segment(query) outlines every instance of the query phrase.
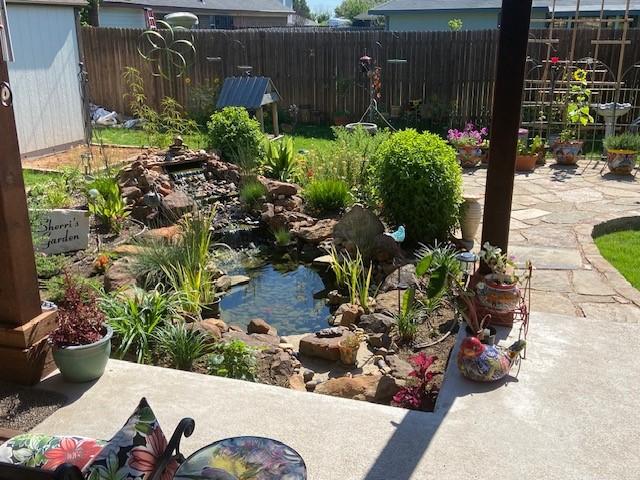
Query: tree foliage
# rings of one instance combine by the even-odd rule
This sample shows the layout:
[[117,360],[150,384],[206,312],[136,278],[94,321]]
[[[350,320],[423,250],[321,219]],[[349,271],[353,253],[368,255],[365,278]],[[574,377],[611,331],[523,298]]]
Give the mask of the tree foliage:
[[293,0],[293,9],[297,14],[306,18],[311,18],[311,11],[306,1],[307,0]]
[[334,10],[337,17],[346,18],[353,20],[359,14],[368,12],[369,9],[383,2],[381,0],[343,0],[341,4]]

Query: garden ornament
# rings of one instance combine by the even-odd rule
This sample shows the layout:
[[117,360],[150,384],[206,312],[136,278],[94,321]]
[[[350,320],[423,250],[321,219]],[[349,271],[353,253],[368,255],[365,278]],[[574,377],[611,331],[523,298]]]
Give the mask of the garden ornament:
[[389,233],[385,233],[385,235],[389,236],[394,239],[397,243],[401,243],[405,241],[406,235],[405,227],[402,224],[395,232]]
[[458,354],[457,363],[459,369],[463,376],[472,380],[482,382],[490,382],[499,380],[505,377],[509,372],[518,357],[519,353],[525,348],[526,344],[525,340],[518,340],[507,349],[497,346],[483,344],[477,337],[471,336],[463,340]]

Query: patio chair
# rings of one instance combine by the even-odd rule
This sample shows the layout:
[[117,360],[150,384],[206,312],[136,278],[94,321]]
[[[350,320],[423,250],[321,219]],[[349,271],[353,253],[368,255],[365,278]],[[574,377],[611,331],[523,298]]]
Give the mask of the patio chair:
[[100,479],[114,470],[127,475],[123,478],[137,478],[141,475],[150,480],[160,480],[166,472],[174,472],[184,460],[179,448],[182,437],[188,437],[194,432],[195,424],[194,419],[186,418],[180,421],[169,441],[165,437],[152,410],[144,397],[133,414],[109,442],[81,437],[28,434],[16,436],[0,446],[0,480],[84,480],[95,472]]

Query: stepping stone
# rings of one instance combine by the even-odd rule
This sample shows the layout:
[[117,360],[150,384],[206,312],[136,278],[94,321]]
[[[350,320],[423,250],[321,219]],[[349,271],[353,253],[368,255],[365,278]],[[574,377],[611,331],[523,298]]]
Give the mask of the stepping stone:
[[512,218],[510,222],[510,230],[515,230],[528,228],[531,226],[521,221]]
[[588,212],[583,212],[575,210],[568,208],[566,212],[561,212],[553,213],[545,217],[544,220],[546,223],[559,224],[580,224],[585,220],[593,218],[593,214]]
[[628,305],[605,303],[588,303],[580,305],[586,317],[602,320],[608,320],[612,322],[629,323],[640,323],[640,308],[634,305]]
[[597,272],[586,270],[575,270],[573,274],[572,282],[576,293],[583,295],[589,295],[608,296],[615,295],[615,290],[607,283],[604,280]]
[[574,293],[570,278],[570,271],[566,270],[546,270],[536,269],[533,273],[532,282],[531,280],[532,289],[541,292],[564,293]]
[[532,290],[531,295],[531,310],[534,312],[539,312],[557,314],[571,316],[573,317],[578,316],[578,310],[568,297],[559,293],[545,292]]
[[509,254],[516,255],[516,263],[520,268],[524,267],[527,260],[531,260],[534,267],[538,269],[559,270],[575,270],[583,268],[582,259],[580,254],[576,249],[562,248],[553,248],[537,246],[521,246],[515,245],[509,248]]
[[528,209],[520,210],[513,211],[511,217],[520,220],[528,220],[538,218],[550,214],[551,212],[544,210],[533,208]]
[[580,188],[576,189],[571,190],[558,192],[558,196],[564,201],[574,203],[572,202],[579,203],[598,201],[603,199],[602,193],[592,188]]

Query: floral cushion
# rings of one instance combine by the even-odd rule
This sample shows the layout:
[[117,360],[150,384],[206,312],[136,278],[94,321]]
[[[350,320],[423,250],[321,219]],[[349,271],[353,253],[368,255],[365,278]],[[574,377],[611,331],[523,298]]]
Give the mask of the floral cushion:
[[[163,433],[153,412],[144,397],[136,410],[123,427],[103,448],[86,470],[87,480],[141,480],[150,478],[156,467],[158,460],[167,448],[167,440]],[[171,480],[179,464],[173,459],[167,466],[160,478],[164,480]]]
[[61,465],[66,463],[75,465],[82,471],[102,449],[106,442],[82,437],[60,436],[55,436],[35,434],[24,434],[12,438],[0,447],[0,462],[49,470],[55,470]]

